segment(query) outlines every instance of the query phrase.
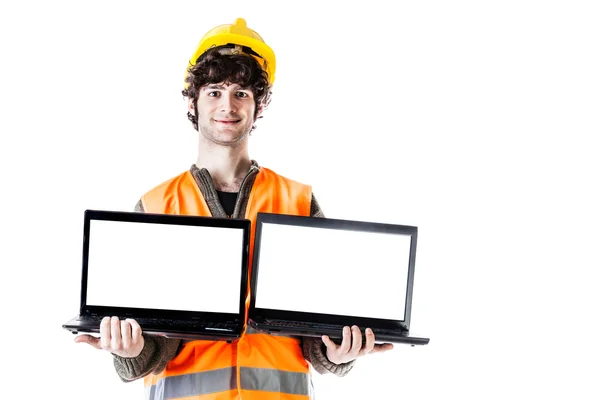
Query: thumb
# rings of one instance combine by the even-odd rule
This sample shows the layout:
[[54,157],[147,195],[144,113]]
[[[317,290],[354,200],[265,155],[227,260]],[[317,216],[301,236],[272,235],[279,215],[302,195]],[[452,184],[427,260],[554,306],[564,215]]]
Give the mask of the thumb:
[[332,350],[336,350],[336,345],[327,335],[323,335],[322,338],[323,343],[324,343],[327,348]]
[[79,335],[74,338],[75,343],[86,343],[98,349],[101,349],[100,342],[100,338],[85,334],[81,335]]

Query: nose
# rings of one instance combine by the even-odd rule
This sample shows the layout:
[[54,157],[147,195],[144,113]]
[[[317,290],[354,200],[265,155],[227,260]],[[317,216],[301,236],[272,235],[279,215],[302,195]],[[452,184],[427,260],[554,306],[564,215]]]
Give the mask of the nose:
[[235,100],[235,95],[233,94],[228,94],[221,96],[221,104],[220,106],[221,112],[228,114],[235,113],[237,110],[237,108]]

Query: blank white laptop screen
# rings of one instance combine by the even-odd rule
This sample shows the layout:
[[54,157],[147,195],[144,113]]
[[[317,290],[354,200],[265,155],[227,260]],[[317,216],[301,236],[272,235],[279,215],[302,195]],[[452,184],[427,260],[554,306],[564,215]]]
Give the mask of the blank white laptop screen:
[[91,220],[88,264],[87,305],[207,312],[239,313],[242,263],[243,230],[228,228],[96,220]]
[[399,320],[404,320],[411,239],[409,235],[331,229],[268,223],[262,224],[255,304],[257,308]]

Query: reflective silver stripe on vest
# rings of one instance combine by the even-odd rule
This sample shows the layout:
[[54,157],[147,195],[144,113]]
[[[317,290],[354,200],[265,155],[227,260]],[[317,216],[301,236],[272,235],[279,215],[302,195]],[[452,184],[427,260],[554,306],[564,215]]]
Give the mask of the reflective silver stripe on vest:
[[146,388],[145,398],[149,400],[157,400],[207,394],[216,392],[227,391],[237,388],[236,370],[235,366],[226,368],[202,372],[167,377],[160,380],[154,385]]
[[241,389],[248,390],[256,390],[310,396],[312,383],[309,374],[305,373],[283,371],[275,369],[240,367],[240,381]]

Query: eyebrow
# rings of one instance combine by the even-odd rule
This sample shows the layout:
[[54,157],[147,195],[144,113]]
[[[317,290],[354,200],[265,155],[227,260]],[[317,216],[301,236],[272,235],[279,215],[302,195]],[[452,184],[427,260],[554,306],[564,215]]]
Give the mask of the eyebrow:
[[221,90],[225,89],[225,87],[224,85],[212,84],[207,86],[206,86],[202,89],[205,90],[212,90],[217,89]]
[[[215,84],[211,84],[209,85],[205,86],[201,89],[204,91],[205,90],[225,90],[226,88],[226,86],[225,85]],[[251,90],[248,88],[244,88],[237,85],[236,91],[237,90]]]

